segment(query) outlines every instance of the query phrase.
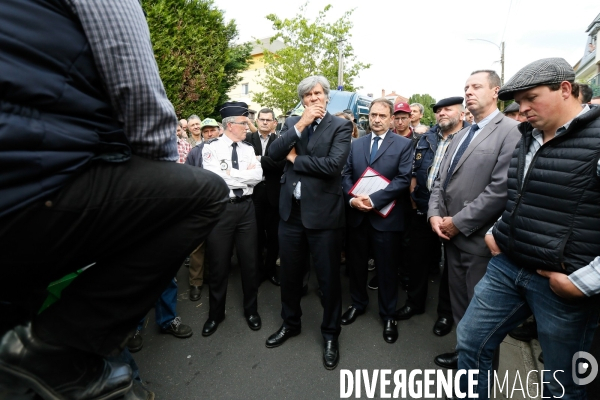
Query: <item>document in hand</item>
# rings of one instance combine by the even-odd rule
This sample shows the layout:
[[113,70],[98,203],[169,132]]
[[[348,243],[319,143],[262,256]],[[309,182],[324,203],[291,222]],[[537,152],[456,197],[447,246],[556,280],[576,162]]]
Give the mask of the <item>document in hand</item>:
[[[390,181],[386,178],[370,167],[367,167],[361,176],[349,192],[350,195],[357,196],[362,194],[371,195],[371,194],[384,189],[389,185]],[[397,202],[394,200],[379,210],[374,209],[381,217],[387,217]]]

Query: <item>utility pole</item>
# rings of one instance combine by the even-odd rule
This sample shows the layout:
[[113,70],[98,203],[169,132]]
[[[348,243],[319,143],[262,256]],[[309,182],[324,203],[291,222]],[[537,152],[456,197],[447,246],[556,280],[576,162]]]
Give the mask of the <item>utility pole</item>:
[[344,40],[339,39],[338,44],[338,85],[337,90],[343,90],[343,75],[344,71],[343,58],[343,46]]
[[503,86],[504,84],[504,56],[505,42],[501,42],[501,61],[500,59],[501,65],[501,82]]

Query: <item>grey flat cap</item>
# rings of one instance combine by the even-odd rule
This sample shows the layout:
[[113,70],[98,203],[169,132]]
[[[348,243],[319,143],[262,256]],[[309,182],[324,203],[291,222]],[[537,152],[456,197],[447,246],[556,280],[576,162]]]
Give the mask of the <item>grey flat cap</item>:
[[559,83],[565,81],[575,82],[575,73],[572,67],[562,58],[547,58],[532,62],[517,72],[498,92],[498,98],[503,101],[514,99],[514,92],[529,89],[538,86]]
[[514,102],[513,102],[504,109],[503,113],[506,114],[514,112],[519,112],[520,107],[518,103]]

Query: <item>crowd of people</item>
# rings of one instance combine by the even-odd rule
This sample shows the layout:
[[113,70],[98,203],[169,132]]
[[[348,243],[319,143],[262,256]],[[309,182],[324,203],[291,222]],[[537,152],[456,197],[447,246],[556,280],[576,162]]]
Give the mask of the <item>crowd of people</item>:
[[[333,371],[340,361],[339,333],[368,310],[369,288],[376,289],[384,342],[396,343],[399,322],[425,313],[429,273],[437,273],[444,252],[434,335],[445,336],[457,325],[457,348],[434,358],[437,365],[448,369],[478,370],[478,398],[488,397],[488,372],[497,367],[500,341],[531,316],[545,356],[545,392],[564,399],[585,398],[585,386],[578,385],[573,354],[589,350],[599,317],[600,269],[600,108],[589,87],[576,83],[573,68],[562,58],[541,59],[525,66],[504,85],[494,70],[476,70],[466,77],[462,95],[440,99],[433,107],[437,124],[430,127],[420,124],[425,106],[377,98],[370,103],[367,129],[362,133],[350,111],[335,116],[327,111],[330,83],[323,76],[309,76],[298,83],[297,92],[305,111],[287,118],[278,133],[274,110],[262,108],[253,124],[246,103],[230,101],[220,107],[221,122],[193,115],[179,122],[162,86],[142,10],[136,0],[111,3],[19,0],[9,2],[0,17],[1,118],[0,251],[0,394],[11,397],[37,394],[45,398],[92,399],[149,398],[130,354],[143,348],[142,325],[153,305],[161,332],[185,339],[193,333],[176,313],[178,285],[174,278],[184,262],[189,264],[189,300],[199,301],[206,281],[210,308],[201,335],[212,336],[224,319],[229,274],[234,248],[241,273],[244,316],[250,330],[262,329],[258,290],[266,280],[281,288],[281,327],[265,338],[266,348],[276,348],[302,332],[301,301],[311,269],[316,275],[322,307],[323,367]],[[50,282],[92,263],[62,292],[61,299],[38,314]],[[407,302],[398,308],[398,288],[407,289]],[[349,280],[349,293],[342,293],[343,263]],[[105,41],[106,31],[118,36],[118,41]],[[368,270],[375,268],[376,276],[368,282]],[[498,101],[513,101],[500,111]],[[466,393],[465,375],[459,388]]]

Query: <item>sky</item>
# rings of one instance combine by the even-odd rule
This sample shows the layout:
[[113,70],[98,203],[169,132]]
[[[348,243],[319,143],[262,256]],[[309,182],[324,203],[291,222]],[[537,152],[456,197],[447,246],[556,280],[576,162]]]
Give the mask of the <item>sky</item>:
[[[505,41],[505,82],[521,68],[535,60],[548,57],[563,57],[573,66],[583,56],[587,37],[586,29],[600,12],[600,2],[596,0],[494,0],[458,0],[452,1],[430,0],[419,1],[394,0],[332,0],[321,2],[311,0],[307,8],[306,17],[312,21],[326,4],[334,6],[328,13],[332,21],[338,19],[346,10],[355,9],[351,17],[353,24],[351,42],[358,60],[372,64],[370,69],[362,71],[355,81],[355,86],[362,86],[361,93],[372,93],[378,98],[383,88],[388,93],[392,91],[407,97],[417,93],[428,93],[436,99],[463,95],[465,82],[471,72],[478,69],[495,69],[500,76],[500,42]],[[237,0],[215,0],[215,5],[225,12],[225,20],[235,19],[239,33],[238,43],[274,35],[271,23],[264,17],[272,12],[280,18],[293,18],[306,0],[255,0],[250,2]],[[483,41],[470,39],[484,39],[497,45]]]

